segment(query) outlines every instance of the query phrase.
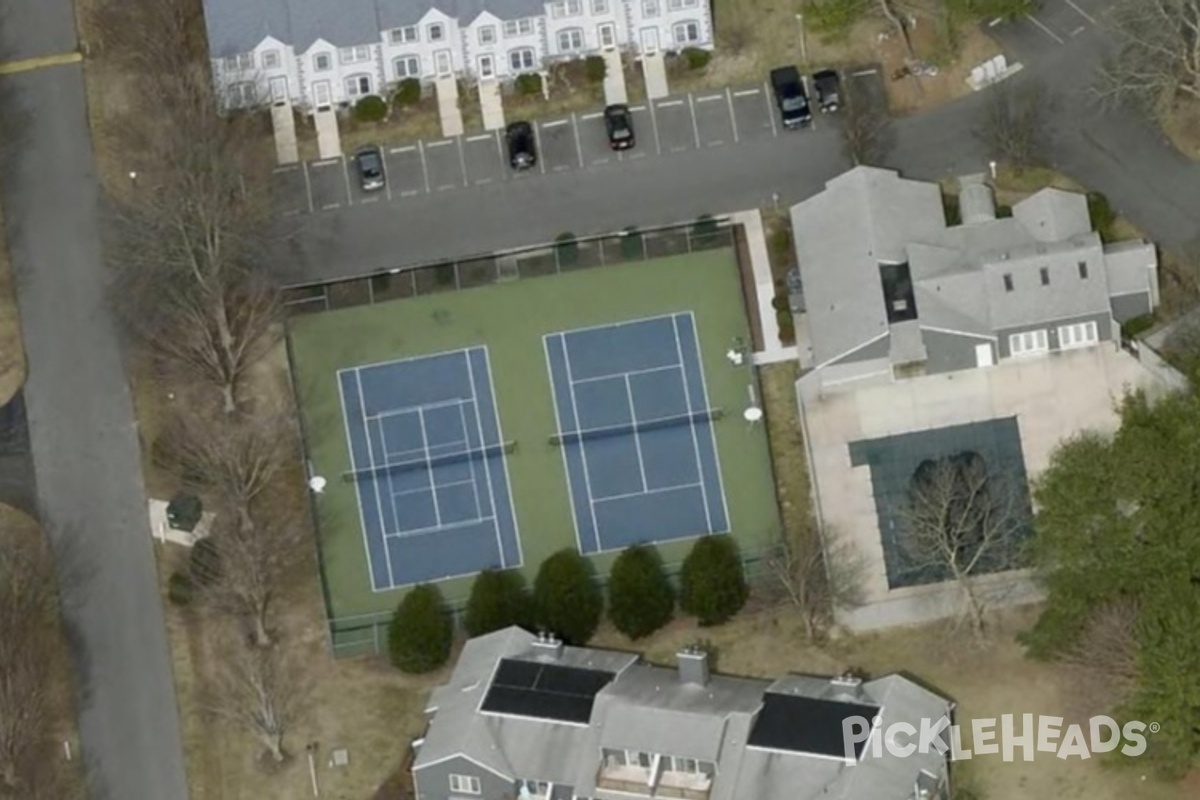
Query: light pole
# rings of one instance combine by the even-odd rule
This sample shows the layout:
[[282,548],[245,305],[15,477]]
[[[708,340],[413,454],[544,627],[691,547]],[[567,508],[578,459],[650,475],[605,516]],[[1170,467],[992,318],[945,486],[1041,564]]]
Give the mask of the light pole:
[[319,797],[319,792],[315,761],[315,755],[317,748],[317,742],[313,741],[307,744],[306,748],[312,789],[314,797]]
[[804,15],[796,12],[795,17],[798,23],[799,31],[799,42],[800,46],[802,63],[807,67],[808,63],[806,48],[806,41],[804,25]]

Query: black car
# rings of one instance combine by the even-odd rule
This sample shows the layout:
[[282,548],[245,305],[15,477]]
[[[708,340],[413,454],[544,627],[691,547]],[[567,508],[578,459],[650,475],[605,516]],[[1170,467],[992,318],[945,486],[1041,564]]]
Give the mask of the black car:
[[812,77],[818,107],[823,112],[834,112],[838,110],[841,104],[840,91],[840,81],[838,73],[830,68],[814,73]]
[[629,107],[623,104],[614,104],[606,107],[603,114],[609,143],[612,150],[625,150],[634,147],[636,141],[632,121],[632,117]]
[[537,159],[535,134],[532,125],[525,121],[518,121],[507,125],[506,136],[510,165],[514,170],[526,170],[536,165]]
[[361,188],[367,192],[381,190],[385,184],[385,178],[382,151],[376,146],[367,146],[360,149],[355,153],[354,158]]
[[803,80],[797,68],[792,65],[773,69],[770,74],[770,80],[784,128],[797,129],[809,124],[813,120]]

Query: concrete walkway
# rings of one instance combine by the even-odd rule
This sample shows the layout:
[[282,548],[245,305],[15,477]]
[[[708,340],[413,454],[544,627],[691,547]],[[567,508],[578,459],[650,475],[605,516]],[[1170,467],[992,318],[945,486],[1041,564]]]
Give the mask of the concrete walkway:
[[641,62],[644,76],[647,98],[653,100],[668,96],[669,88],[664,57],[662,52],[643,55]]
[[342,156],[339,125],[336,113],[330,106],[314,111],[314,122],[317,134],[319,158],[323,160]]
[[775,287],[761,214],[758,209],[733,213],[730,218],[732,222],[743,227],[755,282],[755,301],[758,307],[758,316],[761,321],[764,350],[754,356],[755,363],[771,363],[789,358],[796,358],[796,348],[785,345],[780,336],[776,313],[772,304],[775,293]]
[[506,123],[499,80],[493,79],[486,79],[479,82],[479,95],[484,127],[485,130],[504,130]]
[[299,154],[296,135],[294,114],[290,102],[285,101],[271,105],[271,112],[277,163],[281,166],[297,163],[299,159]]
[[603,85],[606,105],[619,104],[624,104],[628,102],[626,85],[623,64],[621,53],[615,49],[603,51],[601,55],[605,59],[606,69]]
[[436,79],[435,86],[442,132],[445,137],[452,137],[461,136],[465,130],[461,112],[458,103],[459,98],[457,80],[452,76],[444,76]]

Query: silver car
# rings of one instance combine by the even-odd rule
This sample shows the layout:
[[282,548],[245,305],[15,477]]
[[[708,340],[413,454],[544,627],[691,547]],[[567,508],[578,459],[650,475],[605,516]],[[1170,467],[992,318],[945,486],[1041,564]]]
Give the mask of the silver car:
[[367,146],[360,149],[355,153],[354,158],[362,190],[368,192],[380,190],[385,186],[385,178],[382,151],[376,146]]

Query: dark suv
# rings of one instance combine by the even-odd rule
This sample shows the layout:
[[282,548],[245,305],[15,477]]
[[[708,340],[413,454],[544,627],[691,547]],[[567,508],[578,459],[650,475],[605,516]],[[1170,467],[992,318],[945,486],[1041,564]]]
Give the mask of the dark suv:
[[532,125],[525,121],[517,121],[508,125],[506,131],[506,138],[510,165],[513,169],[523,171],[531,168],[537,164],[536,141]]
[[623,150],[632,148],[635,144],[635,137],[630,109],[627,105],[621,104],[608,105],[604,110],[604,118],[609,146],[614,150]]
[[773,69],[770,74],[770,80],[783,125],[787,129],[797,129],[809,124],[813,119],[803,80],[797,68],[792,65]]

